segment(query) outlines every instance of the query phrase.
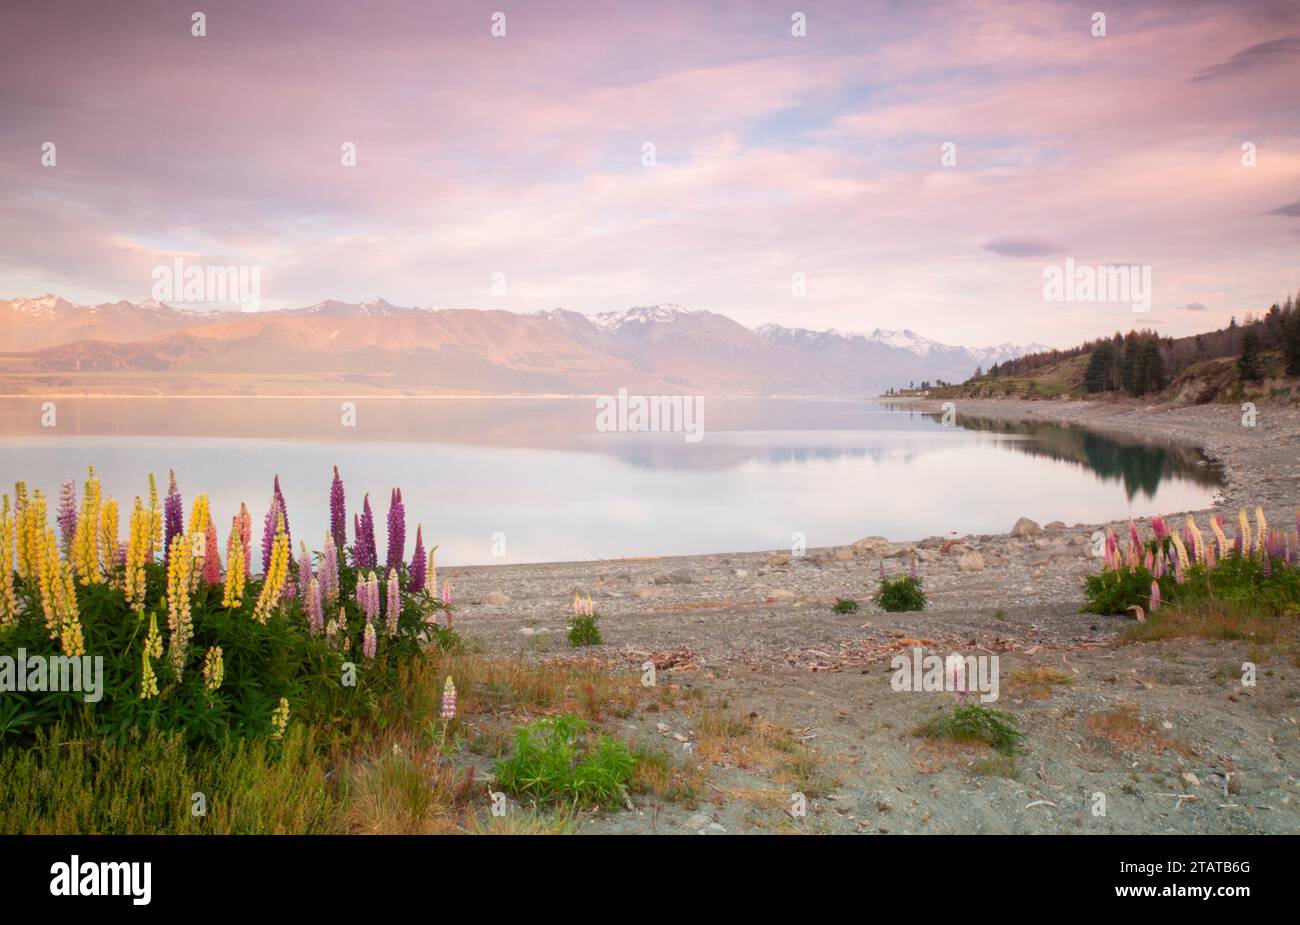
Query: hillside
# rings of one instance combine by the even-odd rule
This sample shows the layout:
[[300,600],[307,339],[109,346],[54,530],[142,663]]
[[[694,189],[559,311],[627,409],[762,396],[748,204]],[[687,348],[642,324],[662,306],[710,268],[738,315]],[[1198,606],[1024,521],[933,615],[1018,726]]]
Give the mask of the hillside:
[[[1031,399],[1141,397],[1154,402],[1190,403],[1263,401],[1287,404],[1300,403],[1300,310],[1289,295],[1283,303],[1275,304],[1258,320],[1248,315],[1242,325],[1234,321],[1226,328],[1181,338],[1161,338],[1152,331],[1132,331],[1093,341],[1070,350],[1032,353],[995,365],[959,384],[927,389],[926,394],[933,398],[1010,398]],[[896,394],[914,394],[916,390],[892,391]]]

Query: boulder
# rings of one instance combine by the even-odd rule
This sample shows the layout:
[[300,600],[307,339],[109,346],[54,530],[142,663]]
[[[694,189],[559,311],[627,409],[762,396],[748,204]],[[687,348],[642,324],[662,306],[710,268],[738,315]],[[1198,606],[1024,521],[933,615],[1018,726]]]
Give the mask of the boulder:
[[1010,534],[1017,537],[1029,537],[1034,536],[1042,532],[1042,528],[1035,522],[1025,517],[1021,517],[1015,523],[1011,529]]
[[501,591],[491,591],[482,597],[482,603],[486,605],[502,605],[511,603],[512,599],[509,595]]
[[967,550],[960,557],[958,561],[959,570],[963,572],[974,572],[983,571],[986,567],[985,559],[979,551]]

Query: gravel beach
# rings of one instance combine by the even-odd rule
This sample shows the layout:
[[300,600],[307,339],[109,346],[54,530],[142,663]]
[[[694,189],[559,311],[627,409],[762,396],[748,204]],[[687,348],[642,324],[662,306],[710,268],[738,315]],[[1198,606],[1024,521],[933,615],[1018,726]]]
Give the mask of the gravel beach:
[[[1116,634],[1130,620],[1081,613],[1083,577],[1099,568],[1091,538],[1101,524],[1034,524],[1007,510],[1007,533],[958,537],[865,538],[843,547],[650,559],[450,568],[439,572],[452,580],[457,600],[456,626],[484,655],[539,660],[591,659],[633,673],[650,660],[658,666],[657,682],[733,712],[785,725],[816,753],[829,784],[809,802],[807,817],[791,817],[783,808],[789,787],[739,763],[711,762],[709,797],[694,807],[654,802],[629,813],[583,818],[581,832],[951,832],[1266,833],[1300,831],[1300,659],[1294,646],[1262,651],[1246,642],[1187,640],[1119,645]],[[1300,501],[1300,411],[1260,406],[1254,427],[1243,426],[1241,408],[1223,405],[1162,408],[1130,403],[958,401],[957,415],[1054,422],[1200,447],[1226,480],[1213,509],[1234,520],[1238,508],[1262,505],[1271,523],[1291,527]],[[957,700],[952,693],[896,693],[889,684],[891,657],[918,645],[928,653],[998,654],[1003,685],[996,707],[1015,715],[1026,737],[1014,767],[992,774],[980,749],[943,748],[911,734],[917,725]],[[690,747],[699,713],[668,711],[627,716],[618,732],[632,739],[660,741],[687,762],[699,760]],[[870,604],[882,563],[893,574],[915,559],[930,601],[923,613],[887,614]],[[574,593],[591,594],[601,617],[604,645],[574,651],[564,637]],[[1006,680],[1014,672],[1047,667],[1071,680],[1046,691],[1021,689]],[[1097,717],[1128,716],[1139,735],[1117,743]],[[1260,662],[1257,686],[1241,686],[1241,664]],[[831,609],[838,597],[855,599],[861,609],[844,615]],[[938,411],[939,402],[917,402],[921,410]]]

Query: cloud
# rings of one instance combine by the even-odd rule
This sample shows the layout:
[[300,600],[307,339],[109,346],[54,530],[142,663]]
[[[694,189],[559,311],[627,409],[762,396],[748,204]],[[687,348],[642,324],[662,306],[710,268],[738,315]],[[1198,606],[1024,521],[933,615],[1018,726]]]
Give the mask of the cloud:
[[1207,310],[1207,307],[1203,304],[1198,302],[1192,301],[1180,307],[1180,310],[1198,312],[1202,312]]
[[1240,51],[1228,60],[1201,70],[1191,80],[1203,81],[1229,77],[1274,64],[1300,54],[1300,38],[1286,37],[1254,44]]
[[1295,202],[1280,206],[1270,211],[1269,214],[1281,215],[1292,217],[1300,217],[1300,199]]
[[1008,257],[1027,257],[1044,256],[1064,252],[1064,246],[1047,238],[1025,235],[1008,235],[992,239],[981,245],[983,249]]

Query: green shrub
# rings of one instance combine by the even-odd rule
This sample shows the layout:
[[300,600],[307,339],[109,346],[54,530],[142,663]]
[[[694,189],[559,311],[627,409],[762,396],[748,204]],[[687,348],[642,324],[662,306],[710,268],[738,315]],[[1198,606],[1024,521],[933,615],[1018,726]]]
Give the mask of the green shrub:
[[984,744],[1005,755],[1014,755],[1019,740],[1024,737],[1017,727],[1017,719],[1010,714],[995,710],[981,704],[967,704],[949,712],[940,713],[913,731],[918,736],[962,742],[976,742]]
[[882,609],[889,612],[921,611],[926,605],[926,599],[921,580],[910,575],[903,574],[897,576],[883,578],[873,597],[874,603]]
[[599,615],[594,612],[589,615],[575,615],[570,620],[567,638],[572,647],[579,647],[597,645],[602,644],[602,637],[598,625]]
[[[1162,604],[1196,604],[1212,601],[1243,607],[1256,608],[1279,614],[1300,603],[1300,568],[1286,564],[1279,558],[1270,559],[1268,576],[1260,559],[1240,556],[1230,556],[1217,561],[1213,570],[1209,570],[1202,564],[1193,564],[1186,569],[1183,584],[1176,583],[1173,576],[1166,574],[1158,580]],[[1153,573],[1142,565],[1136,568],[1126,566],[1088,576],[1085,580],[1085,612],[1104,614],[1126,614],[1131,606],[1137,605],[1149,612]]]
[[495,779],[507,792],[540,802],[568,804],[576,808],[594,805],[603,808],[614,808],[625,804],[636,761],[626,746],[603,735],[593,740],[587,735],[588,723],[573,715],[540,719],[516,729],[513,755],[497,762],[494,771]]
[[848,614],[856,612],[859,608],[857,601],[852,599],[842,599],[838,599],[833,606],[833,611],[838,614]]

